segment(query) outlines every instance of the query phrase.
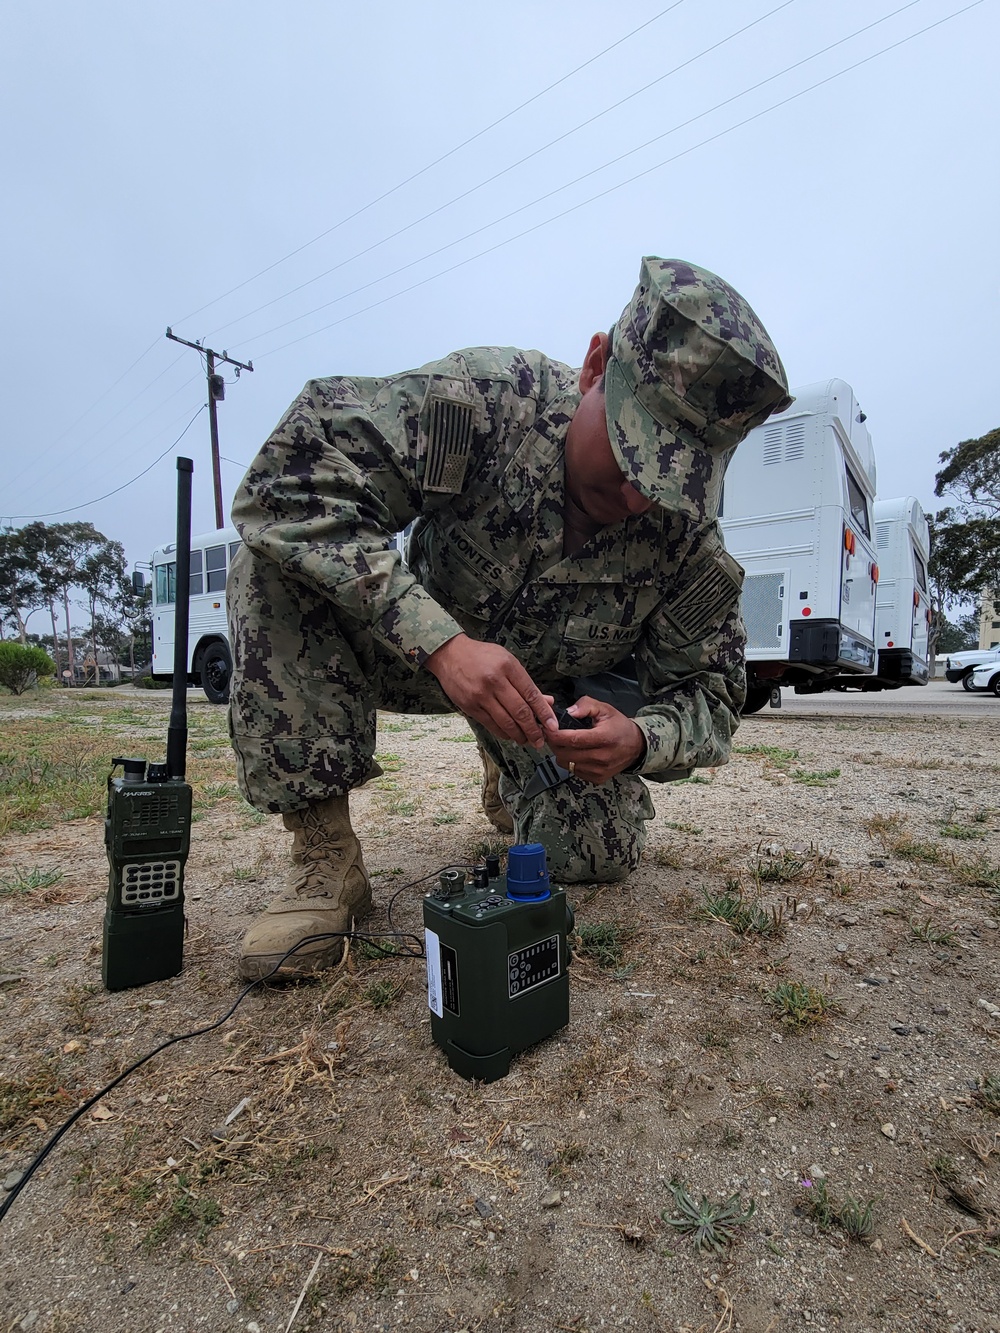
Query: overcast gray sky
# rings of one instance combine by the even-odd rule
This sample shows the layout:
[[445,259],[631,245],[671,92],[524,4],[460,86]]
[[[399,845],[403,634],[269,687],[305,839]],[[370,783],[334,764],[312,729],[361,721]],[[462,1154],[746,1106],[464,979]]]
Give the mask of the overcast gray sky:
[[[996,0],[756,0],[576,0],[346,4],[305,0],[151,4],[56,1],[5,6],[0,57],[4,196],[3,442],[0,523],[40,516],[90,520],[138,561],[173,534],[174,455],[195,458],[195,531],[214,527],[206,411],[176,449],[169,447],[206,399],[200,356],[166,341],[165,327],[254,363],[219,408],[226,507],[251,457],[307,378],[330,373],[389,374],[480,342],[536,347],[578,365],[592,331],[608,327],[631,295],[642,254],[687,258],[720,273],[749,297],[777,343],[794,386],[837,375],[853,384],[877,448],[880,497],[914,493],[930,508],[939,451],[1000,424],[996,370],[1000,248],[996,57],[1000,36]],[[165,453],[165,457],[119,495],[98,501]]]

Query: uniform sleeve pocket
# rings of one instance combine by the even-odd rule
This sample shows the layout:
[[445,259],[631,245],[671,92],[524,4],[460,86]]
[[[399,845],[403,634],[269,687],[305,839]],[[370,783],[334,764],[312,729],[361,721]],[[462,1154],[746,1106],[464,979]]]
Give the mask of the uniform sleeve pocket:
[[663,604],[663,613],[676,631],[678,643],[690,643],[702,640],[721,623],[739,601],[745,572],[735,559],[723,549],[718,549],[709,560],[696,566]]

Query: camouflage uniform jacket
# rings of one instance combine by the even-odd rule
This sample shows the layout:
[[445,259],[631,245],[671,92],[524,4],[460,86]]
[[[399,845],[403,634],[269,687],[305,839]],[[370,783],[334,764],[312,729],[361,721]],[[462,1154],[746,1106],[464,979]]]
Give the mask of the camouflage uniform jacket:
[[[567,695],[567,679],[607,669],[632,652],[648,705],[636,716],[648,746],[640,774],[654,780],[669,770],[726,762],[744,697],[743,628],[738,605],[743,571],[725,552],[717,524],[657,507],[602,530],[573,558],[563,558],[563,441],[580,397],[577,372],[536,352],[502,347],[460,351],[416,371],[381,379],[324,378],[309,382],[252,463],[234,502],[233,519],[254,559],[276,561],[288,580],[297,580],[333,602],[338,614],[418,672],[433,651],[460,631],[507,647],[542,689]],[[399,561],[392,537],[413,520],[407,570]]]

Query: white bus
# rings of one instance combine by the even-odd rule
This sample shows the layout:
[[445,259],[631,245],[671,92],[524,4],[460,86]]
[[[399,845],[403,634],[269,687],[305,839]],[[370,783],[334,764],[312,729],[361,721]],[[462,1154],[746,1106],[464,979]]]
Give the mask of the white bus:
[[[188,667],[188,683],[201,686],[212,703],[227,703],[232,672],[232,657],[228,634],[225,591],[229,566],[241,543],[239,533],[231,527],[192,537],[191,544]],[[174,614],[176,598],[176,543],[170,543],[154,550],[152,558],[152,676],[158,680],[172,680],[174,649]],[[405,532],[396,536],[396,546],[405,559]]]
[[884,687],[873,679],[876,665],[875,625],[878,572],[873,511],[876,483],[875,456],[865,417],[849,385],[838,378],[796,389],[794,405],[751,432],[735,453],[726,474],[721,521],[727,548],[746,570],[741,607],[747,630],[748,697],[743,712],[755,712],[770,700],[780,704],[777,688],[791,685],[798,694],[856,687]]
[[928,646],[931,611],[927,572],[930,542],[928,522],[920,504],[913,496],[876,501],[874,511],[876,547],[880,573],[876,598],[877,677],[882,681],[902,685],[925,685],[929,677]]
[[[188,673],[189,684],[200,684],[211,703],[225,703],[228,699],[232,663],[226,617],[225,587],[230,561],[240,545],[239,533],[233,528],[225,528],[191,538]],[[155,679],[171,679],[173,670],[174,650],[174,614],[176,598],[176,543],[156,548],[152,556],[152,674]]]

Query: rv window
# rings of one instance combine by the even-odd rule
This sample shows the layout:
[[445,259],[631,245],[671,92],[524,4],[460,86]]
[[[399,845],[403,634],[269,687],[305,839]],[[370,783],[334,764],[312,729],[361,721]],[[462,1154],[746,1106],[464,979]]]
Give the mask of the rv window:
[[202,551],[192,549],[190,553],[190,584],[189,595],[201,594],[203,590],[202,563]]
[[230,562],[233,560],[242,543],[240,542],[231,542],[229,545],[229,556]]
[[156,601],[158,605],[175,603],[176,597],[176,563],[155,566],[155,581]]
[[914,557],[917,587],[923,592],[927,592],[927,581],[925,565],[919,554],[914,551]]
[[848,492],[852,521],[861,530],[865,537],[870,539],[871,534],[869,522],[867,501],[863,490],[849,468],[847,468],[846,473],[848,485]]
[[224,544],[216,547],[208,548],[205,553],[206,561],[206,592],[213,592],[224,591],[226,582],[226,549]]

